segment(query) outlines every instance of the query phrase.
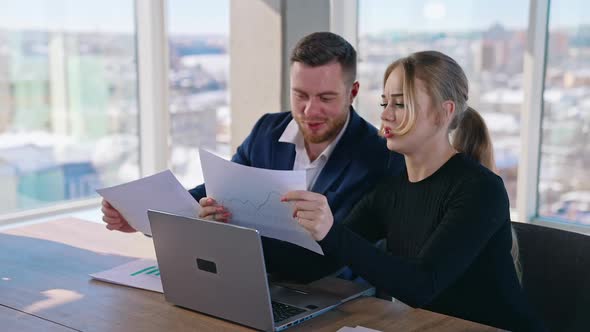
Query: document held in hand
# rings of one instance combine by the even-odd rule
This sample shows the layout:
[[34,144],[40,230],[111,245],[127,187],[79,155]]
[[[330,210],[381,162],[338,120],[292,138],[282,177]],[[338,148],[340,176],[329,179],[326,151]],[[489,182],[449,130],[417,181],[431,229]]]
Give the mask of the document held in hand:
[[245,166],[228,161],[200,148],[201,164],[206,185],[207,196],[214,198],[218,203],[226,207],[232,214],[230,223],[245,227],[256,229],[263,236],[286,241],[323,255],[321,247],[304,228],[300,226],[292,216],[292,209],[291,204],[280,201],[280,197],[288,191],[297,190],[306,190],[306,171],[284,171],[263,169]]
[[198,203],[179,182],[170,170],[167,170],[162,172],[123,184],[107,188],[98,189],[97,192],[111,204],[116,209],[117,209],[133,228],[145,234],[151,235],[151,229],[147,214],[147,209],[157,210],[187,217],[198,218],[199,207]]

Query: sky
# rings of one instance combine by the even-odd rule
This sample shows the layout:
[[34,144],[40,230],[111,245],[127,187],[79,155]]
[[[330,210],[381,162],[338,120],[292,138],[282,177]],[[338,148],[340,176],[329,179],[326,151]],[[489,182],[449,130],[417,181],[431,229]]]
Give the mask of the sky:
[[[359,35],[378,33],[387,30],[432,31],[463,31],[480,29],[489,27],[498,22],[507,28],[525,29],[528,25],[529,0],[389,0],[359,0]],[[550,27],[578,26],[582,24],[590,25],[590,0],[552,0],[550,11]]]
[[[0,0],[0,28],[22,29],[26,28],[54,30],[61,29],[76,31],[125,32],[131,34],[134,30],[134,0]],[[168,0],[168,28],[171,34],[222,34],[227,35],[229,31],[229,0]]]
[[475,1],[467,0],[415,0],[411,1],[399,0],[360,0],[359,5],[359,35],[378,33],[384,30],[431,31],[465,31],[486,28],[497,22],[507,27],[524,28],[528,25],[528,0],[479,0]]
[[[528,23],[529,0],[359,0],[359,34],[376,33],[393,30],[426,31],[460,31],[484,29],[495,23],[500,23],[509,28],[524,29]],[[124,32],[132,33],[134,29],[134,0],[0,0],[0,28],[23,29],[62,29],[74,31]],[[168,0],[168,20],[170,34],[221,34],[225,35],[229,33],[229,0]],[[551,2],[551,27],[576,26],[582,24],[590,24],[590,0],[561,0]]]

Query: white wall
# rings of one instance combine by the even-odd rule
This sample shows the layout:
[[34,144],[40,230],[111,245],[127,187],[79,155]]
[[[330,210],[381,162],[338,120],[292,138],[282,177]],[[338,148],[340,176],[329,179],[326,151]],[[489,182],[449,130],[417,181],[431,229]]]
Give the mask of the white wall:
[[230,109],[232,114],[231,137],[231,144],[233,152],[249,133],[256,120],[264,113],[284,111],[290,110],[289,101],[289,55],[292,48],[301,37],[316,31],[330,31],[330,0],[248,0],[232,0],[230,6]]

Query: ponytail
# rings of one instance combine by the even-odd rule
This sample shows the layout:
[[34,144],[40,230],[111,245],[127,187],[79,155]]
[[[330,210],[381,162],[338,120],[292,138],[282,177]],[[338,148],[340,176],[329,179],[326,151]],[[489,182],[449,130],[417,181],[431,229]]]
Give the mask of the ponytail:
[[511,250],[511,254],[515,268],[516,273],[519,281],[522,285],[522,267],[520,262],[520,258],[519,247],[518,238],[514,229],[511,225],[512,245]]
[[456,115],[450,126],[451,131],[451,141],[454,148],[496,173],[493,149],[489,132],[484,120],[478,112],[468,106],[466,110]]

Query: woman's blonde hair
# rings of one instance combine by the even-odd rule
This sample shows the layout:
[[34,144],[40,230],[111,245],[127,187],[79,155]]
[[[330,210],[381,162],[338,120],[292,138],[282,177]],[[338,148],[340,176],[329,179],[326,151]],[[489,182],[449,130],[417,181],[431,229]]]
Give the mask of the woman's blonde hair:
[[[398,127],[392,129],[396,135],[403,135],[407,133],[414,127],[416,120],[416,79],[421,80],[435,105],[440,105],[440,111],[433,114],[438,124],[443,115],[442,102],[451,100],[455,105],[455,111],[449,125],[449,133],[452,146],[472,159],[479,162],[492,171],[496,171],[492,144],[488,129],[484,120],[478,112],[467,105],[468,95],[468,80],[463,70],[454,59],[440,52],[434,51],[423,51],[414,53],[404,58],[399,59],[390,64],[386,69],[383,80],[383,87],[393,71],[401,65],[403,72],[403,86],[402,90],[406,112]],[[516,235],[512,229],[512,254],[519,281],[521,277],[521,270],[519,260],[519,250]]]

